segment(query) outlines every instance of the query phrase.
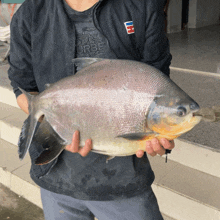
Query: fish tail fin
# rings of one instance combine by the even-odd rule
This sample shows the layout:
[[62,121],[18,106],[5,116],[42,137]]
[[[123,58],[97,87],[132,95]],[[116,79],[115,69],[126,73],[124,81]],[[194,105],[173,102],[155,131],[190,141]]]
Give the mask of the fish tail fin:
[[18,143],[19,151],[19,156],[20,160],[24,159],[25,156],[30,147],[34,134],[37,128],[38,120],[38,118],[34,117],[34,114],[30,114],[26,120],[25,121],[22,127]]
[[32,95],[20,88],[19,88],[22,92],[27,98],[28,102],[29,115],[27,119],[25,121],[22,127],[18,143],[19,151],[19,158],[22,160],[25,156],[27,152],[30,147],[34,134],[37,128],[38,120],[42,115],[37,114],[37,110],[35,109],[33,104],[34,100],[37,97],[34,95]]

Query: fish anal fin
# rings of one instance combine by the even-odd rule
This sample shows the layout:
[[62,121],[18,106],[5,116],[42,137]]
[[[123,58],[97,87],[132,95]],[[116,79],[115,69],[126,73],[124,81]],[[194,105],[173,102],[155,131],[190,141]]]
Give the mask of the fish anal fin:
[[35,160],[35,164],[38,165],[43,165],[49,163],[58,157],[64,149],[66,145],[62,145],[58,143],[55,144],[57,145],[55,145],[51,148],[49,148],[43,151],[39,157]]
[[46,145],[44,146],[49,146],[46,148],[53,146],[54,142],[58,142],[62,144],[67,144],[65,140],[57,133],[46,119],[46,117],[43,117],[43,119],[35,135],[35,137],[36,141],[40,143]]
[[34,140],[41,144],[46,150],[42,152],[42,154],[36,159],[35,164],[39,165],[46,164],[52,161],[58,157],[63,150],[67,144],[67,142],[57,133],[46,119],[47,118],[44,118],[39,127],[34,137]]

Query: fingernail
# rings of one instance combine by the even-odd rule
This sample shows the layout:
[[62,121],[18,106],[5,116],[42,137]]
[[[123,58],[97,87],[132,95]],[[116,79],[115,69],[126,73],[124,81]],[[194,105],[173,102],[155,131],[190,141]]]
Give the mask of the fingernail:
[[91,145],[91,139],[89,139],[85,142],[89,145]]

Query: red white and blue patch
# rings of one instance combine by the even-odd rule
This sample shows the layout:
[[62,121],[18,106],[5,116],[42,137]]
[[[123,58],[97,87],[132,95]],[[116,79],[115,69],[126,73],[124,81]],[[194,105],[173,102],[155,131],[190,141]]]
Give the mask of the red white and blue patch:
[[135,33],[134,28],[133,21],[128,21],[124,23],[125,25],[125,29],[126,27],[127,34],[131,34]]

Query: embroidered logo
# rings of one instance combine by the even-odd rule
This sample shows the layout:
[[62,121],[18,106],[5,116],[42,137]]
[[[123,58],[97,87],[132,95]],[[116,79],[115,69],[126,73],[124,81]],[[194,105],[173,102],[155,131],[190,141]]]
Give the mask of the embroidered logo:
[[125,29],[126,27],[127,34],[131,34],[135,33],[133,23],[133,21],[128,21],[124,23],[125,25]]

